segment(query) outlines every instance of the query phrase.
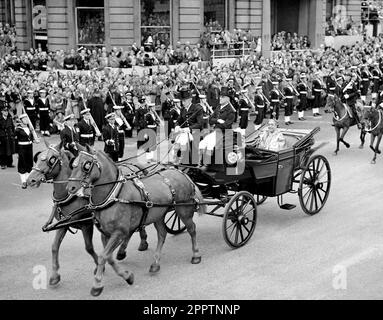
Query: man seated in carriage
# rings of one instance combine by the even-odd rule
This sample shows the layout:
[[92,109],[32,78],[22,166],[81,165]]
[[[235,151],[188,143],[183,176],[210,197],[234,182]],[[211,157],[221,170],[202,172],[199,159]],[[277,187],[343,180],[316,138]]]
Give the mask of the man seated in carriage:
[[[236,110],[235,109],[230,102],[230,95],[229,91],[227,87],[222,87],[221,90],[220,102],[220,106],[216,108],[210,118],[209,124],[214,127],[214,131],[205,136],[205,137],[199,144],[200,164],[204,154],[211,156],[214,150],[217,146],[219,135],[216,134],[218,129],[224,138],[226,129],[231,129],[235,119]],[[222,140],[222,145],[224,145],[224,140]]]
[[182,105],[179,116],[175,124],[175,128],[174,132],[178,135],[175,138],[173,149],[174,154],[173,156],[173,163],[179,163],[181,160],[182,153],[190,150],[193,139],[193,130],[203,130],[203,110],[202,106],[198,103],[192,103],[192,96],[190,88],[185,86],[180,89],[180,97]]
[[276,120],[272,119],[270,119],[268,123],[268,125],[266,129],[261,131],[259,138],[255,146],[257,148],[274,151],[277,152],[281,150],[286,148],[286,139],[283,134],[278,128],[277,125],[278,125]]

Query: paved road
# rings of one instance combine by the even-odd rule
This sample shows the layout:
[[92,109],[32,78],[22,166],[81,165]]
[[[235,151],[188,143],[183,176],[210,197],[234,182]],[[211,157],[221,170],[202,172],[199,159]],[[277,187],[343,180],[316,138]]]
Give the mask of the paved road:
[[[258,223],[254,234],[248,245],[236,250],[229,249],[222,238],[221,227],[222,219],[208,216],[196,216],[198,242],[202,253],[202,262],[198,265],[190,265],[191,251],[190,237],[187,233],[168,237],[164,247],[160,273],[154,276],[148,273],[157,238],[153,226],[148,227],[149,241],[149,251],[138,252],[138,236],[134,236],[128,249],[128,257],[121,263],[135,273],[135,283],[130,287],[107,266],[104,291],[100,298],[105,299],[360,299],[383,299],[383,221],[382,217],[383,159],[379,157],[376,165],[369,164],[372,156],[369,149],[358,150],[358,134],[356,128],[351,129],[347,138],[351,145],[349,150],[342,148],[338,156],[333,156],[332,152],[335,148],[334,130],[330,125],[330,115],[320,118],[307,117],[307,122],[295,122],[294,128],[309,128],[320,126],[321,130],[316,136],[316,142],[330,142],[318,152],[329,158],[333,178],[330,196],[325,207],[318,215],[311,217],[304,214],[295,195],[288,196],[285,200],[298,206],[290,212],[279,209],[275,199],[268,199],[258,210]],[[50,274],[51,259],[50,248],[54,233],[41,233],[41,228],[50,213],[52,185],[44,185],[37,189],[21,190],[15,169],[0,171],[0,299],[94,299],[88,294],[91,286],[94,266],[90,256],[85,252],[81,234],[68,234],[63,243],[60,257],[61,265],[61,284],[56,288],[35,290],[32,285],[34,277],[33,268],[37,266],[45,266]],[[97,252],[101,251],[100,236],[95,232],[95,245]],[[130,141],[129,150],[133,150],[135,144]],[[51,137],[49,141],[56,142],[58,137]]]

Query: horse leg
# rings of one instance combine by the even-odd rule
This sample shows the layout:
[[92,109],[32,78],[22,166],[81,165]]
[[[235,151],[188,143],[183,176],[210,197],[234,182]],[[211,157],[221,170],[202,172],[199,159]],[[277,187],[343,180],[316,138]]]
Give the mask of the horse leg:
[[186,227],[189,234],[190,234],[192,243],[192,247],[193,255],[191,261],[192,264],[197,264],[201,262],[201,255],[200,255],[196,239],[196,226],[193,220],[194,210],[190,212],[189,213],[190,207],[185,209],[184,208],[185,212],[182,212],[183,209],[179,208],[178,209],[177,213]]
[[377,154],[381,154],[381,152],[379,148],[380,143],[382,138],[382,134],[379,134],[377,140],[375,147],[375,151]]
[[375,153],[374,143],[375,139],[375,135],[371,134],[370,145],[370,149]]
[[166,238],[167,233],[164,220],[161,217],[161,219],[155,222],[154,224],[157,231],[158,240],[157,245],[157,247],[154,256],[154,260],[155,260],[150,267],[149,272],[151,273],[155,273],[159,271],[160,269],[160,265],[159,263],[161,255],[162,248]]
[[340,136],[340,141],[347,147],[345,148],[350,148],[350,144],[345,141],[344,142],[344,138],[349,129],[349,127],[344,127],[342,133],[341,138]]
[[[139,229],[140,237],[141,241],[139,246],[138,251],[143,251],[147,250],[148,246],[148,244],[146,240],[147,238],[147,234],[145,228],[146,227],[143,227]],[[126,258],[126,250],[129,240],[124,240],[119,249],[116,257],[117,259],[118,260],[122,260]]]
[[338,155],[337,154],[339,150],[339,141],[340,133],[340,129],[339,127],[335,127],[336,135],[336,150],[334,151],[334,155]]
[[121,241],[121,236],[120,232],[114,232],[109,239],[104,235],[102,235],[102,239],[104,246],[104,250],[102,254],[98,258],[97,272],[94,278],[94,283],[91,289],[91,293],[94,297],[100,295],[104,287],[103,283],[103,279],[106,260],[111,265],[116,272],[126,280],[129,284],[133,284],[133,277],[134,279],[133,273],[129,273],[128,271],[121,271],[121,269],[115,262],[112,256],[114,250],[120,245]]
[[[93,241],[92,243],[93,233],[93,224],[89,224],[91,225],[87,225],[83,226],[81,230],[82,232],[85,244],[85,248],[87,252],[91,255],[97,267],[98,261],[98,257],[94,250]],[[94,273],[95,273],[97,269],[95,269]]]
[[359,149],[363,149],[365,141],[365,137],[366,133],[363,129],[363,127],[360,134],[361,145],[360,143]]
[[49,283],[50,286],[54,286],[58,284],[60,282],[61,278],[59,272],[58,274],[59,266],[59,249],[63,239],[64,238],[67,231],[67,228],[61,228],[56,231],[55,237],[52,246],[52,274],[50,278]]

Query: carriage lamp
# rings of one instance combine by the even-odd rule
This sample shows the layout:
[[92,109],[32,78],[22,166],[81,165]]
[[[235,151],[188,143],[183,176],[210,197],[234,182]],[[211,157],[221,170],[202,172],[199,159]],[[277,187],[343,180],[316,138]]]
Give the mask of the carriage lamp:
[[233,165],[238,161],[239,157],[237,153],[235,152],[229,152],[227,156],[227,162],[231,165]]

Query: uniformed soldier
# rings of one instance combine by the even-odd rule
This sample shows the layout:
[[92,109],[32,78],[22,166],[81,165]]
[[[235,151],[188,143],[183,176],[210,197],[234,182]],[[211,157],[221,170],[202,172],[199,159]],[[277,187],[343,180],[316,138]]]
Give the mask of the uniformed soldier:
[[34,91],[30,89],[27,92],[27,96],[24,100],[24,107],[25,111],[29,118],[34,128],[36,128],[36,124],[37,116],[36,106],[34,96]]
[[300,82],[298,83],[297,90],[299,94],[299,98],[297,107],[298,115],[298,119],[301,121],[307,120],[304,117],[304,112],[307,108],[308,103],[307,99],[308,87],[306,83],[306,74],[301,72],[300,77]]
[[12,168],[15,166],[12,164],[13,160],[12,156],[15,152],[14,137],[14,130],[15,130],[12,118],[6,105],[0,102],[0,108],[1,112],[0,117],[0,163],[1,169],[6,169],[7,167]]
[[229,76],[228,80],[227,89],[227,94],[228,94],[230,98],[230,102],[236,111],[235,115],[235,119],[234,122],[237,122],[239,107],[239,99],[237,91],[235,87],[235,80],[234,76]]
[[270,92],[270,111],[271,113],[270,118],[273,119],[279,119],[279,111],[281,100],[281,96],[279,91],[277,87],[279,83],[277,79],[275,78],[271,80],[273,86]]
[[361,99],[363,103],[366,103],[366,96],[367,96],[370,84],[370,73],[369,73],[366,65],[363,65],[361,71],[361,88],[360,86],[361,94]]
[[357,123],[359,129],[360,128],[361,128],[360,122],[356,110],[355,106],[357,98],[358,98],[358,91],[356,87],[355,81],[352,79],[352,75],[349,73],[345,75],[345,81],[343,85],[342,86],[341,97],[341,101],[349,106]]
[[104,152],[109,155],[111,159],[115,162],[118,161],[119,149],[119,143],[118,130],[115,122],[116,118],[115,113],[110,113],[105,116],[106,121],[107,119],[107,123],[103,128],[102,134],[104,141],[105,144],[104,148]]
[[123,109],[123,113],[126,119],[130,126],[130,128],[125,128],[126,137],[131,138],[132,136],[134,126],[133,119],[134,121],[135,110],[135,106],[133,100],[132,94],[130,91],[126,93],[124,102],[123,103],[124,108]]
[[27,188],[27,181],[29,174],[32,170],[33,164],[33,142],[39,143],[39,140],[34,140],[34,137],[32,133],[33,129],[29,127],[29,122],[27,114],[21,114],[19,117],[20,120],[18,122],[15,129],[15,138],[17,147],[18,159],[18,163],[17,168],[22,184],[22,188],[25,189]]
[[246,130],[245,129],[247,128],[248,124],[249,111],[251,107],[249,102],[246,96],[247,91],[248,90],[244,89],[240,91],[240,96],[238,104],[239,104],[239,117],[240,115],[239,125],[240,129]]
[[163,118],[167,127],[166,133],[166,137],[169,137],[172,129],[172,124],[171,126],[170,120],[171,116],[170,115],[170,111],[173,107],[173,102],[171,98],[170,97],[170,92],[168,91],[165,93],[166,97],[165,101],[162,103],[161,112]]
[[314,96],[313,107],[312,112],[313,110],[313,116],[316,117],[322,115],[319,113],[319,109],[321,105],[321,95],[323,87],[322,85],[322,81],[319,79],[318,74],[317,72],[315,75],[316,76],[313,80],[312,85],[312,95]]
[[50,124],[50,118],[49,114],[50,110],[50,105],[49,101],[46,96],[47,92],[45,89],[41,89],[40,91],[39,89],[39,98],[38,98],[36,103],[39,116],[39,120],[40,130],[41,134],[45,136],[50,136],[49,128]]
[[[285,120],[285,124],[288,125],[293,124],[293,123],[290,118],[293,113],[293,105],[294,93],[290,82],[285,87],[283,92],[285,97],[284,101],[285,115],[284,114]],[[289,79],[291,78],[286,78]]]
[[116,125],[118,133],[118,147],[119,145],[118,152],[118,158],[123,158],[124,154],[125,142],[125,129],[127,129],[127,126],[124,121],[123,118],[124,117],[122,111],[124,107],[125,106],[114,106],[113,108],[115,113]]
[[379,63],[377,62],[374,63],[374,68],[372,71],[372,81],[371,94],[372,98],[378,99],[377,98],[378,94],[381,80],[382,74],[379,68]]
[[83,110],[80,113],[82,117],[78,124],[79,134],[79,142],[82,146],[86,146],[88,144],[89,146],[93,146],[95,141],[96,133],[95,127],[93,125],[91,121],[90,109],[87,108]]
[[73,155],[77,156],[78,154],[78,149],[76,143],[79,143],[79,137],[80,139],[79,130],[76,123],[76,118],[74,114],[70,114],[64,117],[64,127],[61,131],[60,134],[60,138],[64,149],[70,151]]
[[[146,120],[145,116],[148,111],[148,109],[146,104],[146,100],[144,96],[141,96],[138,100],[138,107],[135,112],[134,123],[134,125],[137,131],[138,135],[139,131],[146,128]],[[137,149],[138,149],[146,142],[144,141],[137,140]]]
[[254,121],[254,124],[258,126],[259,125],[261,125],[265,117],[266,113],[266,102],[262,93],[262,85],[258,85],[256,88],[256,93],[254,99],[254,104],[256,108],[255,113],[256,113],[256,117]]

